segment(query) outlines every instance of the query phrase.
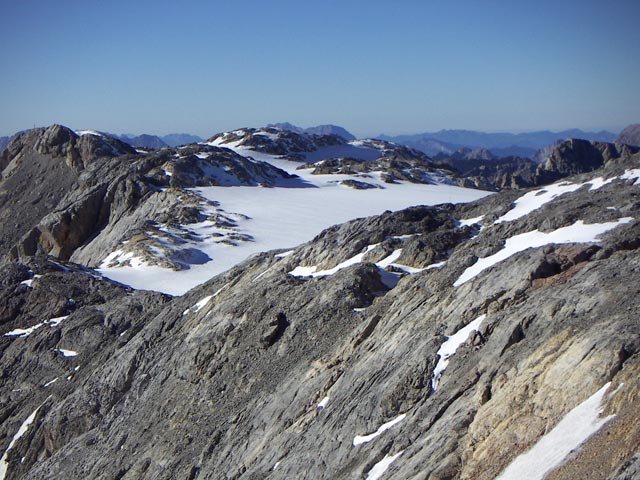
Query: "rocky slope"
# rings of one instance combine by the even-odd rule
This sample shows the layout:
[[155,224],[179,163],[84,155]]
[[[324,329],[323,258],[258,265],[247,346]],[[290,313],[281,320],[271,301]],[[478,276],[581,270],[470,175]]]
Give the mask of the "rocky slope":
[[[607,160],[600,169],[528,192],[506,191],[469,204],[411,208],[334,226],[294,251],[261,253],[181,297],[172,298],[116,285],[81,266],[37,255],[23,255],[19,261],[4,259],[0,273],[1,363],[0,447],[5,453],[0,465],[9,478],[186,479],[339,478],[455,479],[536,478],[573,479],[577,478],[630,479],[640,477],[640,329],[638,325],[640,282],[640,154],[630,153]],[[141,176],[162,167],[164,157],[148,156],[133,164]],[[578,149],[565,163],[555,157],[550,163],[566,173],[583,160]],[[533,446],[534,460],[518,457]]]

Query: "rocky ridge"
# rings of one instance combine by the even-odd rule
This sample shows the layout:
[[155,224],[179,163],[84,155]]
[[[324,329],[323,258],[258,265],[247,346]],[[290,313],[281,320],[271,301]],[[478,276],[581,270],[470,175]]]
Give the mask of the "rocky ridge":
[[[203,198],[189,188],[198,186],[221,185],[274,186],[282,183],[295,184],[296,180],[290,174],[263,162],[251,161],[227,149],[203,145],[192,145],[143,155],[115,139],[101,134],[84,134],[79,136],[65,127],[54,126],[19,136],[0,157],[3,166],[0,193],[6,205],[0,213],[15,224],[13,229],[3,229],[0,245],[3,253],[22,259],[38,254],[53,255],[63,260],[73,260],[92,267],[100,266],[109,253],[117,250],[124,256],[141,258],[148,263],[174,269],[182,269],[207,259],[193,245],[200,237],[191,226],[206,223],[217,228],[217,241],[230,242],[251,240],[233,230],[238,215],[223,210],[216,204]],[[108,264],[127,261],[121,258],[110,258]]]
[[336,135],[317,135],[297,132],[275,128],[266,128],[260,129],[249,128],[216,134],[205,142],[216,146],[225,146],[244,147],[249,148],[257,152],[286,157],[291,160],[303,160],[305,153],[312,152],[322,147],[344,145],[347,141]]
[[[604,387],[599,401],[608,421],[550,473],[556,479],[588,477],[620,480],[639,476],[640,331],[637,325],[640,264],[640,157],[629,150],[628,155],[612,155],[598,168],[528,192],[508,191],[468,204],[413,208],[334,226],[292,251],[262,253],[178,298],[118,286],[79,265],[31,254],[5,263],[0,272],[0,325],[3,329],[0,433],[6,468],[13,478],[274,478],[491,479]],[[557,171],[570,172],[585,150],[578,150],[564,162],[557,156],[549,162]],[[148,173],[165,159],[144,155],[134,170]],[[442,348],[460,332],[467,332],[444,366]],[[578,235],[597,223],[601,237]]]
[[[366,182],[367,178],[371,178],[372,174],[379,174],[382,181],[386,183],[396,183],[400,181],[421,184],[455,184],[455,173],[450,170],[438,169],[427,157],[417,156],[397,155],[395,153],[390,156],[383,156],[375,160],[366,160],[350,158],[336,158],[300,165],[297,169],[312,169],[312,175],[344,174],[355,175],[362,179],[358,184],[346,184],[352,186],[363,188],[364,184],[373,186],[368,188],[377,188],[371,184]],[[343,184],[350,181],[346,179]]]
[[539,163],[528,159],[513,157],[509,157],[486,161],[465,160],[451,161],[440,161],[440,163],[458,169],[464,178],[462,185],[496,191],[508,189],[528,188],[547,184],[575,174],[593,171],[611,163],[622,163],[638,152],[638,147],[617,144],[594,142],[577,139],[572,139],[556,144],[541,158]]

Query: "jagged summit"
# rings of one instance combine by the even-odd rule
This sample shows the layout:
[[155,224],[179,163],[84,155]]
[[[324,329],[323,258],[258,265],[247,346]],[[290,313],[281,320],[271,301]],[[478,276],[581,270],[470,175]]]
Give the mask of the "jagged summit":
[[43,155],[50,155],[56,158],[64,158],[68,166],[78,173],[84,169],[91,162],[100,158],[106,158],[129,154],[136,154],[134,150],[128,145],[114,138],[95,132],[90,135],[79,135],[70,129],[61,125],[53,125],[48,127],[31,129],[15,136],[0,157],[0,168],[5,169],[11,161],[19,161],[26,152],[33,152]]

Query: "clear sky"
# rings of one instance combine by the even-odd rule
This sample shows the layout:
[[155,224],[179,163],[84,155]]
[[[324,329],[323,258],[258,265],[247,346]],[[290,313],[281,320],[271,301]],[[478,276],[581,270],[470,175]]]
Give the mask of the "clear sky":
[[326,123],[340,124],[358,135],[413,133],[450,128],[502,131],[576,128],[617,130],[640,119],[640,0],[449,0],[383,1],[369,0],[173,1],[24,0],[0,2],[0,136],[22,129],[59,122],[74,128],[91,128],[119,133],[151,133],[190,132],[206,137],[223,130],[286,121],[305,126]]

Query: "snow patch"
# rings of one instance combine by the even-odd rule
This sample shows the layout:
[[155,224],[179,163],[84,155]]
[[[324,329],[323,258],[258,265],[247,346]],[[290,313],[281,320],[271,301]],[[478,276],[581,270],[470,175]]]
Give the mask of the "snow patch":
[[383,433],[402,421],[406,416],[406,414],[402,414],[394,419],[380,426],[377,431],[371,434],[361,436],[360,435],[355,436],[353,440],[353,446],[357,446],[361,444],[367,443],[371,441]]
[[74,357],[78,355],[78,352],[72,350],[64,349],[57,349],[56,351],[60,352],[63,356],[68,358],[70,357]]
[[4,336],[13,336],[23,338],[28,336],[32,334],[36,330],[41,327],[47,325],[54,327],[58,326],[64,319],[68,318],[69,315],[65,316],[53,318],[30,327],[24,329],[18,328],[4,334]]
[[470,333],[478,330],[487,315],[483,314],[450,336],[446,336],[446,341],[442,344],[437,353],[438,357],[438,362],[435,367],[432,376],[431,384],[433,392],[436,390],[442,374],[448,365],[451,358],[456,352],[459,347],[466,341]]
[[478,224],[484,219],[484,215],[480,215],[480,216],[468,219],[460,220],[458,221],[458,225],[459,227],[470,226],[477,224]]
[[38,411],[40,407],[38,407],[29,416],[21,425],[16,433],[13,437],[9,445],[5,451],[0,461],[0,480],[4,480],[5,476],[6,476],[9,463],[8,460],[8,453],[13,447],[18,440],[28,431],[29,427],[34,421]]
[[379,480],[392,463],[405,451],[403,449],[396,454],[391,456],[387,455],[380,461],[374,465],[374,467],[369,471],[367,475],[366,480]]
[[578,190],[584,184],[574,184],[567,182],[562,182],[550,185],[542,189],[531,191],[519,198],[514,203],[514,207],[495,221],[495,224],[516,220],[538,209],[547,203],[562,195]]
[[503,471],[497,480],[519,480],[525,478],[529,480],[542,480],[551,471],[563,463],[569,454],[579,447],[591,436],[615,416],[600,417],[604,409],[602,402],[611,383],[607,383],[589,398],[567,413],[551,431],[541,437],[535,445],[528,451],[520,455]]
[[317,408],[322,409],[326,408],[327,405],[329,401],[329,398],[330,397],[326,396],[317,404]]
[[535,230],[508,238],[505,242],[504,248],[489,257],[479,258],[475,264],[467,268],[459,278],[452,284],[457,287],[474,278],[483,271],[507,259],[513,255],[529,248],[535,248],[550,244],[585,243],[598,243],[597,237],[622,224],[629,223],[635,219],[631,217],[625,217],[612,222],[593,224],[586,224],[581,220],[577,221],[572,225],[560,228],[549,233],[545,233]]
[[93,130],[82,130],[74,132],[79,136],[88,135],[103,137],[105,135],[100,132]]
[[635,182],[632,184],[639,187],[640,183],[640,169],[628,169],[630,170],[625,170],[624,174],[623,174],[619,177],[620,179],[629,180],[635,179]]

